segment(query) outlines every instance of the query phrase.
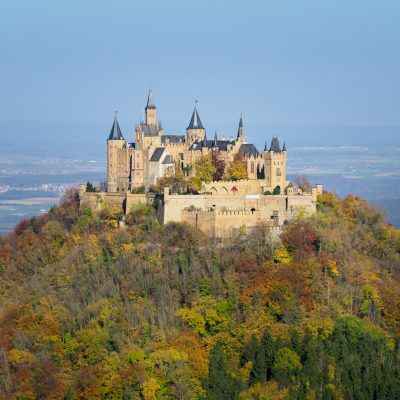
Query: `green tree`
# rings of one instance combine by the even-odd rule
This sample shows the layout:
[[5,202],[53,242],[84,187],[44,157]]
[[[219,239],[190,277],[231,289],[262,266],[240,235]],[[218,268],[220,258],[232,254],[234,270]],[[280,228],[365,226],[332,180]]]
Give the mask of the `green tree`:
[[274,362],[272,368],[273,375],[275,379],[283,385],[287,385],[291,383],[291,378],[297,374],[301,369],[302,366],[300,361],[300,357],[294,351],[287,347],[282,347],[276,352]]
[[221,343],[218,341],[213,349],[211,350],[209,358],[209,374],[205,381],[204,387],[207,394],[207,399],[212,400],[232,400],[237,399],[240,391],[240,385],[238,380],[232,376],[228,369],[224,358],[224,354]]

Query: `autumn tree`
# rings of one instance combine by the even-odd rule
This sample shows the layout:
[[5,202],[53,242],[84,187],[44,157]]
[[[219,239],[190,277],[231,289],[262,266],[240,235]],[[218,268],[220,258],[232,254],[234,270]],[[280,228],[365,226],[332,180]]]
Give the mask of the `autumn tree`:
[[297,175],[294,181],[295,186],[297,186],[304,192],[310,192],[312,187],[312,185],[311,183],[305,175],[299,175],[298,177]]
[[228,175],[229,175],[231,179],[236,180],[247,179],[248,175],[247,174],[247,169],[246,162],[242,155],[241,156],[238,152],[235,156],[228,169]]
[[215,168],[215,171],[213,175],[213,181],[217,181],[221,180],[225,172],[226,163],[219,150],[213,150],[211,154],[211,156],[212,162]]
[[211,182],[213,179],[213,177],[217,170],[210,155],[202,155],[196,160],[195,165],[195,177],[202,182]]

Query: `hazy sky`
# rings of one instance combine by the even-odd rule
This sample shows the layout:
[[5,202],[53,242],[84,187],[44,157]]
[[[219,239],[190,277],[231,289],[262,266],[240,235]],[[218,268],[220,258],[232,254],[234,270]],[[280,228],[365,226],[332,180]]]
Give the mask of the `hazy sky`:
[[114,110],[119,110],[122,123],[130,128],[141,118],[148,88],[151,81],[160,117],[166,130],[185,130],[196,98],[203,123],[210,131],[235,129],[241,112],[247,126],[262,124],[327,124],[371,126],[376,125],[400,125],[400,0],[361,1],[345,0],[203,1],[199,0],[129,1],[74,0],[64,1],[1,1],[0,11],[0,120],[67,119],[74,121],[107,121],[107,131],[111,126]]

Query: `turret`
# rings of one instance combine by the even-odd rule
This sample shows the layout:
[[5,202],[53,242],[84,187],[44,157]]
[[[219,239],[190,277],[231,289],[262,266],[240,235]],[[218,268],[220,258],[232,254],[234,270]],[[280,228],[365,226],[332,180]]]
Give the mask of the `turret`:
[[117,185],[118,169],[118,152],[125,146],[126,142],[122,134],[117,118],[117,113],[116,111],[114,121],[109,135],[107,141],[107,190],[110,192],[116,192],[118,184]]
[[[189,124],[186,130],[187,136],[188,141],[193,141],[197,140],[201,141],[204,140],[205,136],[205,130],[201,122],[199,114],[197,110],[197,106],[195,105]],[[196,103],[197,105],[197,100]]]
[[154,103],[152,90],[150,89],[149,91],[147,103],[145,108],[146,118],[146,125],[157,125],[157,114],[156,107]]
[[279,187],[282,193],[286,186],[286,147],[285,142],[282,149],[281,149],[279,141],[277,137],[272,137],[271,144],[269,150],[265,144],[264,153],[264,160],[265,178],[268,185],[272,190]]
[[238,141],[244,139],[244,130],[243,125],[242,114],[240,117],[238,129],[237,138]]

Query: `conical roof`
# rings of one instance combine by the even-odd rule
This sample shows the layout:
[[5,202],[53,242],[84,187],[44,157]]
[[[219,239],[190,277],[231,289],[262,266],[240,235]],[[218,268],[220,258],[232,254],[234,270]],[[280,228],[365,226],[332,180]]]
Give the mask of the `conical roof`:
[[218,145],[217,133],[215,130],[215,133],[213,143],[213,144],[216,148]]
[[243,125],[242,114],[240,117],[238,129],[237,138],[242,137],[243,135]]
[[187,128],[187,130],[192,129],[204,129],[203,125],[202,125],[196,106],[193,111],[189,125]]
[[109,135],[108,140],[124,140],[117,118],[117,116],[116,115]]
[[146,109],[154,109],[156,108],[154,102],[153,98],[153,94],[152,89],[150,89],[148,94],[148,98],[147,102]]

